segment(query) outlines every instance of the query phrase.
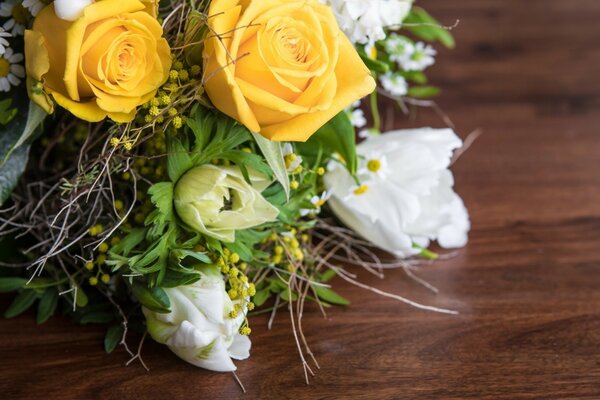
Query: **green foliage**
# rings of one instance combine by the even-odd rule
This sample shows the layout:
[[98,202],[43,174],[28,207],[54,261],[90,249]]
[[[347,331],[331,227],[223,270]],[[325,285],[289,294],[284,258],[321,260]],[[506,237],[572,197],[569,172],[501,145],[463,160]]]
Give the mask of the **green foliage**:
[[54,288],[47,288],[44,292],[38,304],[36,320],[37,324],[41,324],[45,322],[54,314],[57,307],[59,298],[57,290]]
[[436,96],[440,93],[440,89],[436,87],[432,86],[415,86],[408,89],[408,96],[416,98],[428,98]]
[[438,41],[448,48],[455,48],[455,41],[450,32],[446,29],[434,18],[426,11],[422,8],[418,7],[413,7],[410,13],[405,20],[403,24],[404,28],[408,30],[417,37],[423,40],[430,42]]
[[290,188],[290,183],[288,174],[282,152],[281,143],[268,140],[259,134],[253,132],[253,136],[255,140],[272,170],[277,180],[283,188],[287,198],[289,198]]
[[147,190],[152,202],[156,208],[150,213],[146,219],[145,224],[152,226],[148,234],[151,239],[159,238],[164,232],[169,223],[173,221],[174,213],[173,208],[173,183],[169,182],[161,182],[153,185]]
[[0,279],[0,293],[12,292],[24,287],[27,282],[26,278],[18,277],[4,277]]
[[298,143],[297,147],[302,155],[313,161],[317,160],[321,154],[325,154],[330,155],[337,152],[345,161],[345,165],[352,175],[356,174],[357,164],[355,133],[354,128],[347,113],[343,111],[338,114],[322,127],[305,143]]
[[[0,206],[6,201],[16,186],[18,181],[25,170],[28,160],[31,141],[39,131],[39,127],[47,114],[33,103],[29,102],[25,90],[13,92],[13,98],[0,101],[0,139]],[[18,113],[13,112],[18,109],[23,111]]]
[[384,74],[390,71],[391,68],[389,63],[382,61],[383,60],[374,59],[368,56],[363,49],[358,49],[358,53],[362,60],[369,69],[373,72],[379,74]]
[[312,285],[313,288],[319,298],[320,299],[330,304],[339,305],[349,305],[350,301],[341,296],[332,290],[328,288],[322,286]]
[[17,112],[17,108],[10,108],[12,104],[12,99],[8,98],[0,101],[0,125],[6,125],[16,116]]
[[115,325],[109,327],[105,335],[104,342],[104,348],[107,353],[112,353],[118,345],[123,337],[124,329],[123,324]]
[[159,287],[149,288],[146,283],[138,282],[134,282],[131,286],[132,292],[134,295],[142,305],[152,311],[159,313],[169,313],[171,304],[168,296],[164,290]]
[[17,316],[21,314],[31,307],[37,298],[37,294],[34,290],[26,289],[18,293],[10,305],[6,310],[4,314],[5,319],[12,318]]

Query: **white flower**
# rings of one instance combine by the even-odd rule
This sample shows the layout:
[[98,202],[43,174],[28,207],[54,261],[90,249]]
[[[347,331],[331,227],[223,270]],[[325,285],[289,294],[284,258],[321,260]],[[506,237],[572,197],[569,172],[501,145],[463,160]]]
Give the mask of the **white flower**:
[[398,35],[393,33],[385,39],[384,46],[385,50],[389,57],[391,61],[395,62],[400,63],[403,58],[414,53],[414,45],[409,39]]
[[288,172],[293,172],[301,165],[303,161],[302,157],[296,154],[293,147],[291,143],[285,143],[282,148],[282,154],[283,154],[286,166]]
[[21,82],[21,78],[25,78],[25,68],[19,63],[23,61],[23,54],[19,53],[14,53],[11,48],[6,48],[4,54],[0,55],[0,92],[9,92],[12,85],[13,86],[18,86]]
[[360,128],[364,127],[367,123],[363,110],[359,108],[358,108],[354,110],[353,110],[350,116],[350,118],[351,122],[354,127]]
[[240,300],[232,301],[225,290],[225,284],[219,269],[214,266],[208,266],[201,270],[202,278],[192,285],[164,289],[171,303],[171,313],[159,313],[143,308],[149,334],[158,342],[165,344],[178,356],[189,363],[202,368],[220,372],[234,371],[236,368],[231,358],[241,360],[248,358],[251,345],[249,338],[240,334],[239,330],[245,319],[245,311],[230,319],[230,314]]
[[399,97],[406,95],[408,91],[408,83],[404,77],[396,73],[388,72],[380,76],[380,80],[384,89],[394,96]]
[[321,0],[321,2],[330,5],[333,10],[340,27],[353,43],[368,44],[372,44],[377,41],[384,39],[386,35],[384,28],[391,27],[395,28],[399,27],[408,14],[412,6],[412,0]]
[[311,214],[315,215],[320,213],[322,207],[329,199],[332,194],[327,191],[323,191],[320,196],[315,194],[310,200],[314,207],[315,208],[309,209],[300,209],[300,215],[303,217]]
[[2,26],[5,30],[10,31],[13,36],[24,34],[25,27],[30,13],[23,6],[20,0],[7,0],[0,3],[0,16],[9,18]]
[[[357,146],[357,152],[362,157],[358,175],[362,185],[357,187],[355,181],[343,166],[332,161],[323,180],[331,196],[328,204],[341,221],[377,246],[400,257],[407,257],[421,252],[414,245],[427,247],[432,239],[445,248],[463,247],[467,242],[467,235],[470,225],[467,211],[461,199],[453,190],[453,176],[448,169],[453,151],[461,146],[461,141],[451,129],[424,129],[397,131],[371,137]],[[373,162],[370,169],[364,165],[372,160],[379,160],[379,170]]]
[[4,54],[9,46],[9,42],[5,39],[13,36],[10,33],[5,31],[1,26],[0,28],[0,55]]
[[402,68],[407,71],[422,71],[435,63],[435,56],[437,53],[433,47],[422,42],[417,42],[411,52],[407,52],[400,56],[399,56],[397,61]]
[[93,0],[54,0],[54,7],[56,15],[59,18],[68,21],[74,21],[78,19],[83,13],[84,9],[88,6],[93,3]]
[[48,3],[47,1],[39,0],[23,0],[23,4],[22,2],[23,7],[27,8],[31,14],[31,15],[35,17]]
[[247,172],[252,184],[247,183],[238,166],[220,167],[208,164],[195,167],[186,172],[179,180],[174,190],[174,205],[178,215],[184,223],[197,232],[204,234],[225,242],[234,242],[236,230],[240,230],[249,228],[273,221],[277,218],[279,211],[260,194],[265,189],[272,183],[269,179],[249,168]]

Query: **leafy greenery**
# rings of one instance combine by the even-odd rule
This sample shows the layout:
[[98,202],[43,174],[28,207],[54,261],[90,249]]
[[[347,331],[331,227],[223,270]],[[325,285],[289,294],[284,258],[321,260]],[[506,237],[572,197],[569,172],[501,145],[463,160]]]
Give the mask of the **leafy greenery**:
[[455,48],[455,41],[451,33],[426,11],[422,8],[418,7],[413,7],[410,13],[404,21],[404,27],[417,37],[423,40],[430,42],[438,41],[448,48]]

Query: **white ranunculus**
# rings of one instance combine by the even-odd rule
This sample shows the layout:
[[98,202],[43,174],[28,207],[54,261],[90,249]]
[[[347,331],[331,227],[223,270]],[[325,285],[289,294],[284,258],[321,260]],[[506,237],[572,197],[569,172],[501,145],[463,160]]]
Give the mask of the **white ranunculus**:
[[467,243],[470,224],[467,211],[461,199],[453,190],[453,177],[449,169],[453,152],[463,144],[451,129],[422,129],[394,131],[378,136],[372,136],[357,146],[357,152],[360,156],[358,176],[363,186],[358,188],[354,180],[339,162],[331,162],[324,178],[325,185],[331,196],[328,204],[341,221],[375,245],[400,257],[405,257],[420,253],[413,245],[427,247],[431,240],[436,240],[444,248],[462,247]]
[[68,21],[75,21],[82,15],[85,8],[94,2],[93,0],[55,0],[54,5],[55,13],[58,18]]
[[386,37],[384,28],[391,27],[399,27],[410,11],[413,0],[321,0],[321,2],[329,5],[333,10],[340,27],[353,43],[366,44],[372,44]]
[[272,183],[262,175],[251,170],[248,171],[252,185],[246,182],[238,166],[224,167],[209,165],[203,165],[191,169],[180,178],[174,190],[174,202],[177,213],[184,222],[196,231],[226,242],[233,242],[235,238],[235,231],[250,228],[276,219],[279,210],[262,197],[261,192]]
[[178,356],[189,363],[199,367],[214,371],[224,372],[237,370],[232,359],[241,360],[248,358],[251,345],[249,338],[240,334],[239,330],[244,321],[246,310],[233,319],[228,316],[238,301],[232,301],[225,290],[225,283],[219,269],[213,265],[201,269],[202,277],[198,282],[190,285],[164,289],[170,299],[171,307],[171,313],[158,313],[142,308],[147,322],[148,333],[158,342],[165,344]]

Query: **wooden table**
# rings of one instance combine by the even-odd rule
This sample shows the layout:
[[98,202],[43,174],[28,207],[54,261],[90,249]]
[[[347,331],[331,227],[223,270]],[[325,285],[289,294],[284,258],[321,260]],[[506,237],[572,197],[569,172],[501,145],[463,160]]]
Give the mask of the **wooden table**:
[[[305,312],[304,329],[322,368],[307,387],[286,314],[281,312],[270,332],[263,316],[253,320],[253,357],[239,364],[238,375],[248,391],[244,397],[231,375],[206,372],[183,363],[162,346],[148,342],[142,355],[152,370],[148,373],[137,363],[124,367],[128,357],[122,349],[109,356],[102,351],[103,330],[94,326],[79,327],[60,317],[37,327],[31,313],[0,324],[0,391],[2,398],[113,398],[380,399],[423,398],[464,399],[600,398],[600,113],[600,2],[596,0],[424,0],[420,2],[449,25],[461,19],[455,33],[459,43],[456,51],[441,51],[439,64],[432,69],[432,81],[445,89],[438,101],[463,137],[479,127],[484,133],[454,167],[458,189],[472,213],[473,229],[469,246],[452,259],[424,268],[420,275],[442,291],[436,297],[408,280],[402,271],[389,272],[385,281],[360,273],[364,282],[424,302],[461,311],[458,317],[420,311],[337,282],[340,292],[354,301],[351,307],[332,309],[325,321],[314,307]],[[444,125],[432,110],[420,110],[414,122],[397,117],[394,126]]]

